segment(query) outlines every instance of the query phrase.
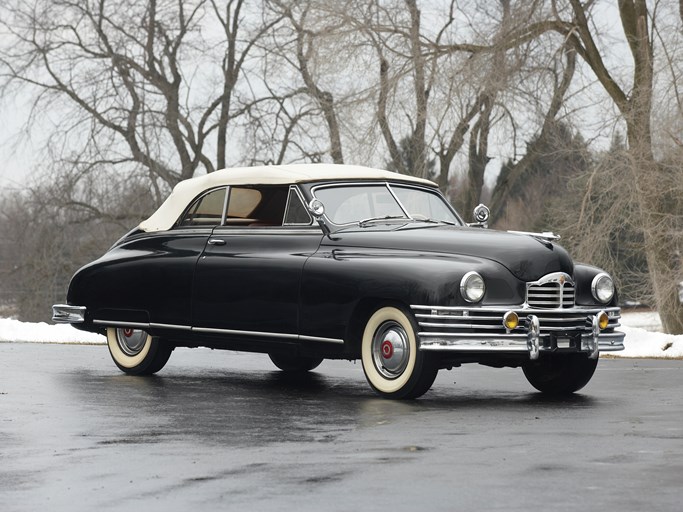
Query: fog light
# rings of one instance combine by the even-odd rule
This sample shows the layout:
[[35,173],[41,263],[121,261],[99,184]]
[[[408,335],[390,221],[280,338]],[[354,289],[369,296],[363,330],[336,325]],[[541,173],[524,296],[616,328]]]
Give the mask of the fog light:
[[601,311],[598,315],[598,323],[600,330],[603,330],[607,328],[609,324],[609,318],[607,314],[603,311]]
[[503,324],[507,330],[511,330],[515,329],[519,324],[519,318],[517,314],[513,311],[509,311],[504,314],[503,320]]

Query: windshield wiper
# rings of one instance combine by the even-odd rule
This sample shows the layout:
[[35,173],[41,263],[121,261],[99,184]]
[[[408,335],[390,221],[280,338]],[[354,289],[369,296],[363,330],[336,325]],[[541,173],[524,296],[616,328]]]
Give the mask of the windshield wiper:
[[417,217],[413,219],[417,222],[423,222],[435,224],[445,224],[454,226],[457,225],[455,222],[446,220],[438,220],[430,218],[425,218]]
[[386,215],[388,216],[373,217],[365,219],[358,222],[359,227],[363,227],[367,224],[373,222],[388,220],[403,219],[401,220],[410,221],[410,219],[402,215],[399,216],[395,215]]

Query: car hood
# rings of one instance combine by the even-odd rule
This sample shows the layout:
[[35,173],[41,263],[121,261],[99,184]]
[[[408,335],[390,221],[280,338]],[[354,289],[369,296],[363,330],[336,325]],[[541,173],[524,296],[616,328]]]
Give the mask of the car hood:
[[450,226],[429,226],[409,224],[387,229],[386,225],[341,230],[333,233],[332,240],[326,238],[323,244],[344,247],[386,249],[394,251],[411,251],[455,254],[492,260],[506,267],[517,278],[524,281],[534,281],[552,272],[563,272],[573,275],[573,262],[565,249],[558,245],[529,235],[524,235],[485,229]]

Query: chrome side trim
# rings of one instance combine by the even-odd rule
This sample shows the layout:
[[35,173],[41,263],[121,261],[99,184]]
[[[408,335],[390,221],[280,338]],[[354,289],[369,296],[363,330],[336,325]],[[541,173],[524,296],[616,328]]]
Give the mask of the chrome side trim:
[[303,335],[299,335],[299,339],[303,341],[311,341],[331,343],[341,344],[345,343],[343,339],[339,339],[319,337],[309,336]]
[[200,327],[159,323],[146,323],[119,321],[100,320],[93,320],[93,324],[116,327],[134,327],[144,329],[154,328],[165,329],[171,329],[218,334],[244,335],[247,336],[259,336],[276,338],[329,343],[343,344],[344,340],[340,339],[310,336],[295,334],[237,330]]
[[269,337],[285,339],[292,339],[304,341],[311,341],[344,344],[344,341],[340,339],[326,338],[284,333],[277,333],[253,331],[237,330],[212,328],[192,327],[192,331],[220,334],[225,334]]
[[151,328],[149,323],[130,322],[122,321],[97,320],[93,320],[93,324],[106,326],[119,327],[135,327],[143,329]]
[[82,306],[75,306],[62,304],[52,305],[53,314],[52,317],[52,321],[56,323],[83,323],[85,320],[86,307]]
[[189,331],[192,329],[191,326],[177,325],[172,324],[154,323],[150,323],[150,328],[172,329],[185,330]]
[[273,333],[254,331],[237,330],[213,328],[199,327],[191,327],[192,331],[216,334],[230,334],[237,335],[260,336],[289,339],[298,339],[299,336],[295,334],[277,333]]

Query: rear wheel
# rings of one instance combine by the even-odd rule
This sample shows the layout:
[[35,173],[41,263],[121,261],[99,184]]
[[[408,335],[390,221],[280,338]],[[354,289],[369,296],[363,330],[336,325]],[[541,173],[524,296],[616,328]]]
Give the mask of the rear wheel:
[[523,371],[530,384],[539,391],[551,395],[568,395],[583,388],[592,378],[598,363],[598,359],[589,359],[586,354],[567,354],[560,356],[553,356],[530,362],[523,366]]
[[110,353],[116,365],[124,372],[131,375],[151,375],[161,370],[169,359],[174,347],[163,342],[158,338],[153,337],[143,330],[128,328],[119,328],[109,327],[107,331],[107,340]]
[[410,315],[401,308],[388,306],[377,309],[367,322],[363,334],[361,351],[363,368],[368,382],[377,393],[386,398],[403,399],[417,398],[428,391],[436,378],[438,369],[432,362],[428,354],[420,351],[418,347],[415,322]]
[[306,372],[314,369],[322,363],[323,359],[311,357],[297,356],[286,354],[269,354],[269,357],[276,367],[285,372]]

